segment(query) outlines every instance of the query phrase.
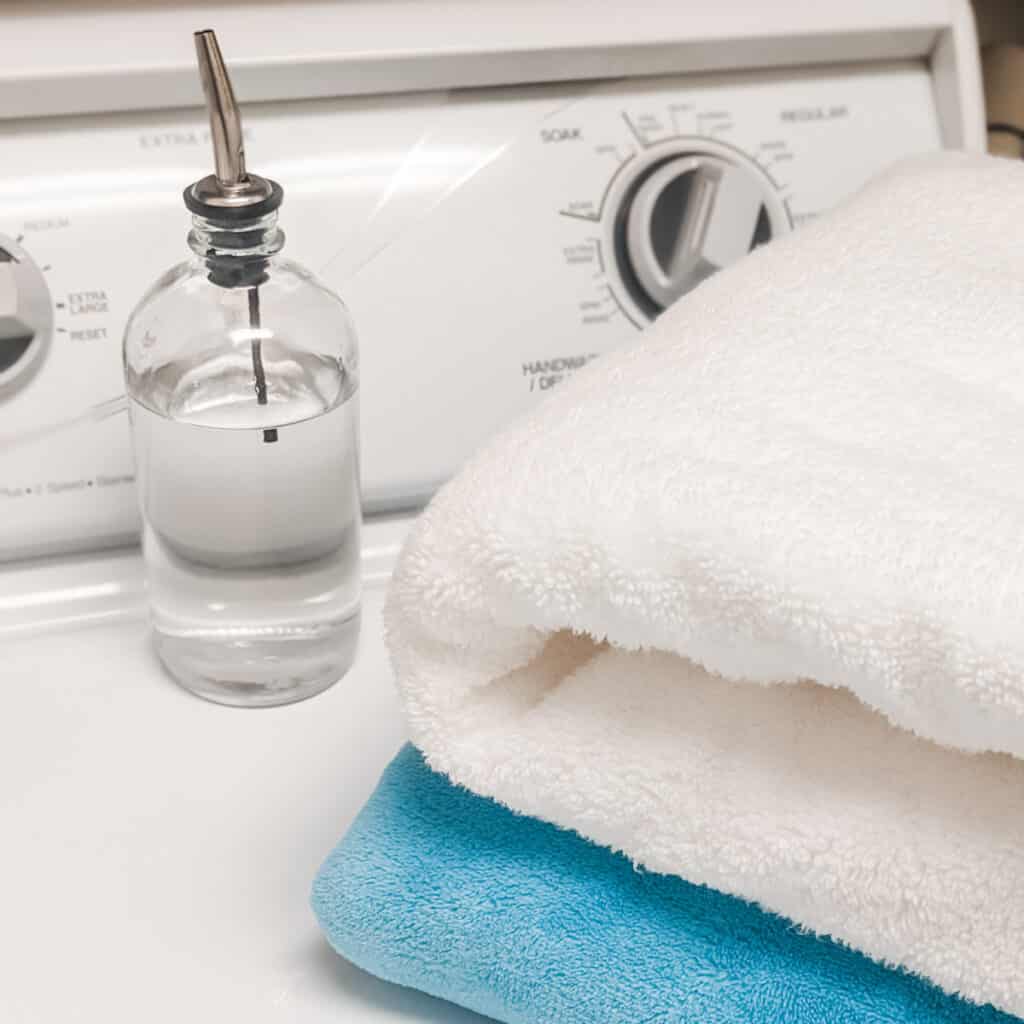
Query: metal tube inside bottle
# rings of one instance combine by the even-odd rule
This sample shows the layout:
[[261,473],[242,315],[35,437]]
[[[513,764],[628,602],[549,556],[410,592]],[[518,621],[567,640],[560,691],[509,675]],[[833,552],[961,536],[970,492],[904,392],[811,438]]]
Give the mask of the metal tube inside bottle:
[[[258,404],[263,405],[268,405],[268,390],[262,356],[262,338],[254,336],[251,345],[256,395]],[[248,290],[248,303],[250,327],[255,333],[261,326],[261,317],[258,287],[253,287]],[[278,439],[278,432],[276,428],[271,428],[263,430],[263,437],[264,443],[275,443]]]

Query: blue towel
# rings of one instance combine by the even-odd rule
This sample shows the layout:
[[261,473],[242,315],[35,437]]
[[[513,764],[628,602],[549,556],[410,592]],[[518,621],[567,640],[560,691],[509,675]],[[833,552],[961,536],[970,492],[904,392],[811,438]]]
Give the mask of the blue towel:
[[314,884],[313,907],[330,942],[340,954],[376,976],[438,996],[510,1024],[892,1024],[950,1022],[961,1024],[1011,1024],[1018,1019],[950,997],[919,978],[886,968],[832,942],[802,933],[788,921],[705,887],[635,869],[627,859],[555,827],[523,816],[453,785],[427,767],[418,751],[407,746],[389,766],[373,796],[322,868]]

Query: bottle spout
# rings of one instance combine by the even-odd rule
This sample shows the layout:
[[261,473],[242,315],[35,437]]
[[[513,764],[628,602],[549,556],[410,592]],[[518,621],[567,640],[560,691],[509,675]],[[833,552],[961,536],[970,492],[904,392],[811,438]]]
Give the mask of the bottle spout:
[[225,189],[233,189],[247,182],[241,117],[229,75],[214,31],[206,29],[195,32],[194,38],[199,70],[209,116],[217,182]]
[[206,29],[193,33],[199,71],[209,117],[215,172],[194,183],[184,191],[185,204],[191,212],[215,222],[248,221],[265,215],[280,207],[283,195],[279,184],[247,171],[244,147],[244,136],[240,111],[229,74],[214,30]]

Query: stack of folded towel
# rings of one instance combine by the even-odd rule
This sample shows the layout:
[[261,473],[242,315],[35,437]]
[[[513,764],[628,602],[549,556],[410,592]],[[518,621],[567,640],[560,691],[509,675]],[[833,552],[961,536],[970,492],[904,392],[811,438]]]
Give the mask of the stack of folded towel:
[[1024,217],[1024,167],[990,158],[947,155],[898,167],[840,210],[716,276],[664,315],[638,346],[592,365],[479,455],[425,512],[401,560],[388,605],[389,643],[417,752],[403,752],[316,882],[313,902],[331,943],[360,966],[510,1022],[1007,1021],[1024,1010],[1024,242],[1004,226]]

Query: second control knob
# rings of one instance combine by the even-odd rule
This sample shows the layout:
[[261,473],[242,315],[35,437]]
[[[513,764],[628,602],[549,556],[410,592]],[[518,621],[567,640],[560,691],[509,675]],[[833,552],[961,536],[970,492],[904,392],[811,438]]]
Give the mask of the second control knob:
[[773,201],[769,184],[756,170],[707,153],[677,153],[647,167],[635,178],[621,205],[616,226],[616,248],[622,280],[639,308],[652,318],[717,271],[733,263],[756,246],[771,240],[774,230],[769,206]]
[[0,236],[0,397],[14,390],[27,379],[38,364],[49,343],[53,325],[53,315],[49,292],[42,273],[25,251],[14,241]]

